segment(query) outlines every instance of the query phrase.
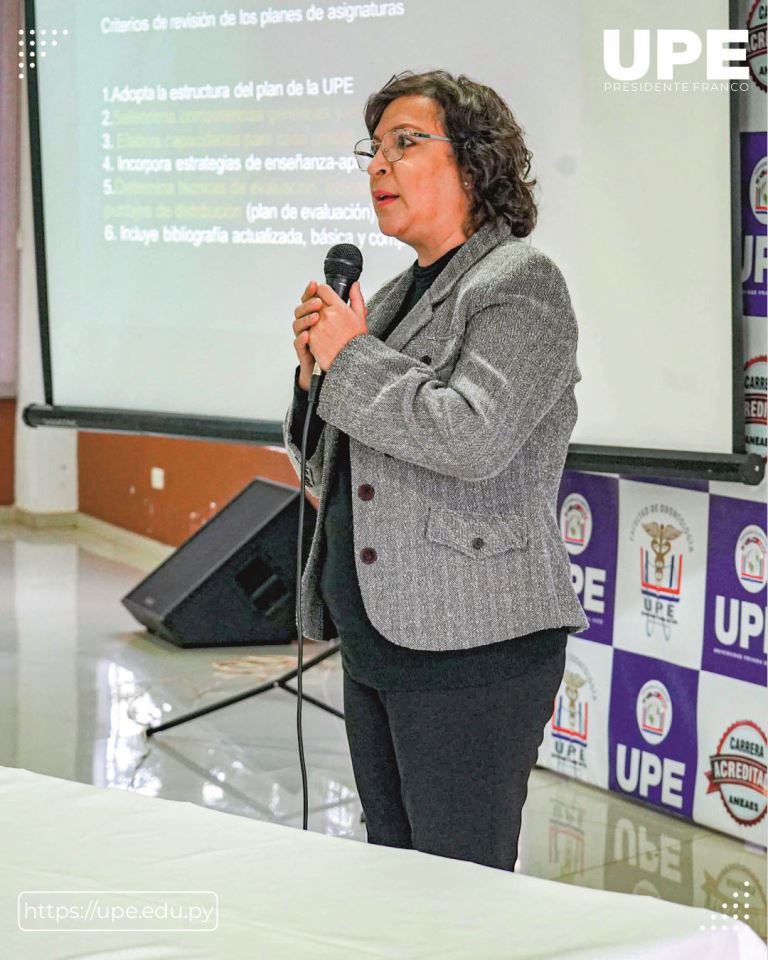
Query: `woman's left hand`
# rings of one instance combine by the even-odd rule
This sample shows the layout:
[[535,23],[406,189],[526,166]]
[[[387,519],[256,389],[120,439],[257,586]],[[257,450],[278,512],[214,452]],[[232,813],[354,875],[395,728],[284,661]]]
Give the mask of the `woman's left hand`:
[[368,332],[366,320],[367,310],[360,287],[359,282],[355,282],[350,289],[350,300],[348,306],[328,284],[319,284],[315,295],[302,303],[300,309],[302,313],[317,313],[317,319],[309,329],[309,349],[324,372],[328,370],[339,352],[354,337]]

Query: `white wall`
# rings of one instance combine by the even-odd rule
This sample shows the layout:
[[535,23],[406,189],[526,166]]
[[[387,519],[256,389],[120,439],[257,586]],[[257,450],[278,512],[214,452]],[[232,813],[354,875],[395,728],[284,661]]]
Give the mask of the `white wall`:
[[15,457],[15,480],[16,506],[31,512],[51,513],[76,511],[78,507],[77,460],[77,433],[69,430],[27,427],[20,418],[24,407],[30,403],[43,403],[44,399],[37,301],[30,162],[26,86],[25,80],[21,97],[20,206],[19,318],[16,444]]
[[21,19],[21,3],[0,3],[0,48],[5,54],[0,60],[0,180],[0,398],[15,397],[16,383],[18,290],[16,232],[17,225],[18,165],[17,147],[18,139],[18,112],[16,105],[20,89],[16,63],[10,55],[16,48]]

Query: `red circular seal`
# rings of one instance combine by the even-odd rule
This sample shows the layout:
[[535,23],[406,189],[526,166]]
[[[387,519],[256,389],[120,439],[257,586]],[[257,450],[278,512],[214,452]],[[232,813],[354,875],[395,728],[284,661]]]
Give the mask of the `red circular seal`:
[[718,791],[729,815],[738,823],[744,826],[752,826],[760,822],[765,815],[768,801],[766,786],[766,755],[768,751],[768,741],[762,729],[754,721],[742,720],[734,723],[726,729],[718,745],[716,753],[710,757],[710,770],[704,773],[709,782],[707,794]]
[[[747,18],[748,41],[747,46],[747,63],[752,77],[759,89],[766,91],[767,87],[765,77],[767,53],[766,36],[766,21],[764,17],[765,6],[763,0],[755,0]],[[763,19],[758,18],[763,11]]]

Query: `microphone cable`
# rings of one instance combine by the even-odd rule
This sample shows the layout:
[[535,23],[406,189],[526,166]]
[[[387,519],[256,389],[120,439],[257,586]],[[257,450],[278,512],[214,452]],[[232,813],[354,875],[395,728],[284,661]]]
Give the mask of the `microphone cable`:
[[[308,830],[308,786],[303,741],[302,718],[303,692],[303,647],[304,639],[302,615],[302,574],[306,471],[306,448],[310,424],[324,374],[316,360],[308,393],[308,405],[303,427],[301,444],[300,485],[296,579],[296,618],[298,631],[297,680],[297,737],[303,796],[302,813],[302,830]],[[362,270],[363,260],[360,250],[351,244],[337,244],[329,250],[324,263],[325,280],[344,301],[348,303],[350,287],[358,280]]]
[[320,379],[313,376],[309,393],[307,413],[302,433],[301,452],[301,466],[298,531],[296,583],[296,616],[298,632],[297,677],[297,711],[296,715],[298,750],[301,775],[303,803],[302,808],[302,829],[306,831],[308,827],[308,785],[303,742],[302,719],[303,689],[302,681],[303,675],[303,653],[304,639],[302,615],[302,566],[306,476],[306,447],[310,423],[317,395],[316,383]]

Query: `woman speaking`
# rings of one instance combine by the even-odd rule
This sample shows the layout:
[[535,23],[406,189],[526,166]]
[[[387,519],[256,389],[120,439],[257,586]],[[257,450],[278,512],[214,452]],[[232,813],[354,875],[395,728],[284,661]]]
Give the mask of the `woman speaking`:
[[381,232],[413,247],[418,259],[365,303],[356,283],[347,306],[328,285],[309,282],[294,313],[294,345],[299,361],[283,434],[296,472],[314,362],[325,372],[307,444],[307,484],[319,500],[316,530],[302,579],[302,616],[309,639],[340,638],[345,720],[355,778],[371,841],[514,870],[527,783],[564,669],[567,634],[589,626],[571,582],[569,562],[556,518],[556,499],[577,410],[577,326],[563,274],[547,256],[524,241],[537,221],[528,151],[510,109],[493,90],[463,77],[436,71],[399,74],[369,98],[364,112],[369,138],[357,142],[354,153],[366,173]]

